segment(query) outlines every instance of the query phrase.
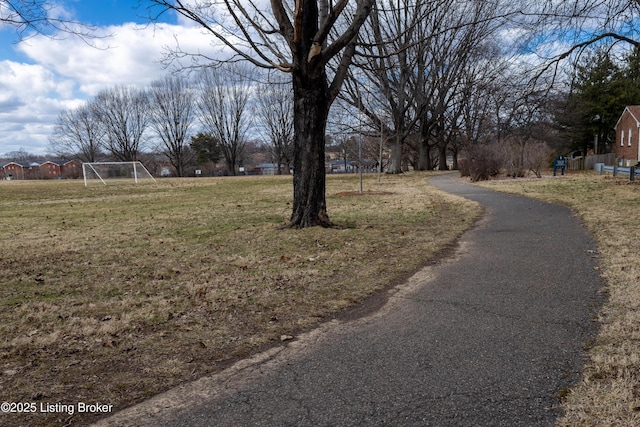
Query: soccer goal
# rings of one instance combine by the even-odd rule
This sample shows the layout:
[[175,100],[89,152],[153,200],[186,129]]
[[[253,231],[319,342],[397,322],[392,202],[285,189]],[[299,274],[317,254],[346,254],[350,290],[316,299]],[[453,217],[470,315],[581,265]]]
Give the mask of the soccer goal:
[[130,183],[137,184],[147,182],[156,182],[155,178],[148,171],[140,161],[132,161],[130,162],[97,162],[83,163],[83,174],[85,187],[94,182],[106,185],[116,183],[121,183],[125,184]]

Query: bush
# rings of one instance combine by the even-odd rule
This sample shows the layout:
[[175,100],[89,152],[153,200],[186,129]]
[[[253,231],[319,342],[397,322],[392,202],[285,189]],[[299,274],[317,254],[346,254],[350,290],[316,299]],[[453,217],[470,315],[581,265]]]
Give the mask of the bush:
[[462,177],[470,177],[473,182],[487,180],[491,177],[499,174],[502,168],[506,176],[515,178],[524,177],[528,169],[539,178],[543,169],[548,167],[553,155],[553,150],[544,142],[528,141],[524,147],[514,140],[487,145],[478,145],[468,148],[468,158],[459,160],[459,170]]
[[516,178],[525,176],[525,169],[521,159],[522,159],[522,146],[514,139],[501,141],[495,148],[498,153],[499,153],[502,167],[504,168],[504,172],[506,176]]
[[542,177],[541,171],[550,165],[554,154],[552,149],[544,142],[535,142],[527,145],[525,149],[525,166],[539,178]]
[[460,173],[461,177],[469,177],[471,176],[470,169],[470,162],[466,159],[459,159],[458,162],[458,169]]
[[472,149],[468,160],[466,160],[468,172],[472,182],[488,180],[490,177],[498,175],[500,171],[501,163],[500,158],[490,146],[477,146]]

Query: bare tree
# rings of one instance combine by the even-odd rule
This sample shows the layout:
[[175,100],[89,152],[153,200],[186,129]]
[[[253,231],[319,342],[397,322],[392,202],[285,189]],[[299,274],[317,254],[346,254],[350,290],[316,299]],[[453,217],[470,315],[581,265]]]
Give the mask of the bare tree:
[[[454,153],[454,158],[463,141],[461,131],[464,97],[475,92],[482,80],[473,80],[473,75],[487,76],[485,69],[495,69],[499,62],[495,58],[501,54],[487,47],[495,44],[494,39],[503,22],[502,15],[512,13],[502,0],[474,1],[441,0],[428,2],[385,0],[377,3],[366,26],[368,30],[361,35],[359,48],[354,60],[358,68],[347,83],[344,98],[369,118],[369,125],[377,129],[377,133],[387,135],[390,147],[390,161],[387,172],[400,174],[408,151],[412,154],[409,160],[417,170],[428,170],[437,165],[445,169],[448,151]],[[467,115],[467,123],[474,115]],[[436,151],[435,159],[431,151]]]
[[27,161],[34,158],[34,156],[33,155],[22,148],[18,150],[9,152],[4,154],[4,157],[11,160],[12,161]]
[[[237,0],[195,0],[191,1],[169,0],[149,0],[160,8],[159,13],[172,10],[201,26],[238,58],[248,61],[258,67],[281,70],[292,75],[294,106],[294,128],[295,132],[294,155],[293,209],[288,227],[331,226],[326,207],[325,186],[325,162],[324,149],[326,125],[330,107],[341,87],[352,58],[358,33],[369,14],[373,0],[272,0],[269,6],[260,7],[258,2]],[[327,63],[335,59],[339,64],[330,79],[327,73]],[[212,58],[193,52],[191,57],[211,64]],[[176,58],[184,56],[186,52],[177,52]]]
[[[508,68],[508,58],[501,59],[498,54],[489,53],[484,59],[478,59],[473,66],[467,68],[462,79],[461,88],[461,104],[462,112],[459,127],[462,145],[466,146],[489,143],[497,138],[497,120],[495,113],[502,100],[503,94],[508,92],[503,83],[505,76],[503,70]],[[494,47],[487,46],[492,51]]]
[[43,34],[49,36],[55,36],[60,33],[65,33],[77,35],[84,38],[89,38],[93,37],[92,32],[95,28],[72,20],[61,18],[64,14],[60,13],[60,6],[58,2],[50,0],[0,0],[0,23],[4,26],[11,26],[15,29],[19,39],[27,38],[35,34]]
[[[416,118],[415,107],[415,90],[411,86],[411,80],[414,76],[417,65],[416,48],[426,40],[421,39],[419,30],[438,7],[442,6],[443,0],[432,2],[417,2],[409,0],[394,1],[386,0],[377,2],[361,35],[358,50],[354,60],[357,67],[352,73],[346,84],[343,98],[368,118],[370,127],[378,127],[378,131],[390,136],[390,160],[387,173],[402,173],[403,147],[406,139],[410,134]],[[390,118],[389,127],[385,128],[383,124],[382,115]]]
[[[512,153],[507,162],[508,175],[516,177],[524,175],[526,169],[531,169],[526,162],[528,143],[542,143],[552,139],[552,115],[545,107],[548,101],[547,91],[541,91],[537,93],[525,93],[526,96],[513,96],[507,99],[502,113],[504,117],[501,131],[503,138],[511,147]],[[511,91],[516,94],[524,91]]]
[[194,160],[193,151],[189,148],[188,133],[195,120],[196,112],[196,94],[184,78],[177,76],[168,76],[163,79],[152,82],[149,93],[151,103],[150,107],[151,125],[161,142],[161,150],[168,158],[179,177],[185,176],[185,167]]
[[571,64],[588,51],[604,46],[612,46],[618,44],[626,44],[631,46],[640,47],[640,23],[637,18],[640,14],[640,3],[636,0],[581,0],[561,1],[548,0],[535,2],[524,2],[520,15],[512,20],[512,25],[517,28],[523,43],[522,51],[528,52],[537,58],[534,64],[538,69],[534,82],[543,77],[553,82],[562,74],[564,64]]
[[206,68],[201,71],[199,78],[200,95],[197,103],[200,114],[200,119],[207,132],[213,135],[219,143],[229,174],[235,176],[243,156],[246,139],[246,134],[251,123],[248,108],[248,104],[252,87],[249,80],[242,68],[230,64],[220,68]]
[[91,101],[90,105],[93,115],[104,128],[105,133],[104,146],[118,161],[135,161],[144,143],[144,136],[150,121],[149,103],[146,91],[132,87],[124,86],[115,86],[115,87],[103,90]]
[[[496,48],[495,42],[498,32],[502,30],[504,14],[510,15],[509,6],[500,0],[464,2],[449,1],[448,7],[439,10],[432,26],[427,27],[427,34],[434,34],[421,46],[416,89],[420,101],[418,109],[420,117],[421,163],[429,169],[436,163],[440,170],[448,169],[447,160],[448,154],[454,154],[454,168],[457,152],[465,138],[463,127],[472,127],[471,119],[483,117],[471,114],[468,110],[470,99],[485,86],[488,78],[494,78],[496,70],[507,65],[498,59],[506,53]],[[429,158],[432,147],[437,153],[436,161]]]
[[525,161],[525,167],[535,174],[537,178],[542,178],[542,170],[548,167],[554,153],[547,143],[543,142],[533,142],[526,146],[524,159]]
[[277,172],[279,175],[283,173],[282,166],[284,166],[284,173],[289,174],[293,158],[294,133],[293,112],[293,100],[290,83],[282,81],[264,83],[259,90],[257,102],[257,118],[261,126],[264,130],[264,138],[272,156],[273,162],[277,164]]
[[87,104],[74,109],[68,110],[61,113],[58,118],[53,131],[49,138],[49,144],[54,153],[61,156],[76,156],[81,160],[88,162],[96,162],[102,152],[101,147],[103,143],[105,134],[104,128],[96,119],[91,109]]

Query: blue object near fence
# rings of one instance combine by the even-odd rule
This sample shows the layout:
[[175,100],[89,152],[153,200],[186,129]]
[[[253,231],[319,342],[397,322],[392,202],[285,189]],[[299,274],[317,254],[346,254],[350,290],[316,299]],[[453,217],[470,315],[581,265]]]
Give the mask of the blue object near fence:
[[560,169],[561,171],[561,175],[563,175],[564,176],[567,163],[567,159],[563,156],[562,155],[560,156],[554,160],[553,165],[553,176],[556,176],[557,170]]

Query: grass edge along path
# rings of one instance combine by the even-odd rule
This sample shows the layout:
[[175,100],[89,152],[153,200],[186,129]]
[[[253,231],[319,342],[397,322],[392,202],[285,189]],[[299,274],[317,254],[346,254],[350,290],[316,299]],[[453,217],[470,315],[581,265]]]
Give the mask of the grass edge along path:
[[627,178],[616,178],[598,175],[592,172],[573,173],[565,177],[538,179],[498,180],[480,184],[486,188],[518,194],[568,206],[575,212],[597,241],[600,260],[600,270],[606,284],[607,300],[598,317],[601,326],[594,343],[585,343],[588,359],[579,382],[568,392],[562,403],[564,413],[557,423],[557,427],[582,426],[625,426],[640,425],[640,238],[637,212],[640,205],[640,182],[631,183]]
[[[221,370],[231,362],[279,342],[283,335],[295,335],[398,283],[434,259],[476,221],[481,210],[477,204],[439,192],[427,184],[428,173],[409,173],[398,176],[385,176],[379,185],[373,176],[365,177],[365,194],[357,195],[358,177],[347,175],[327,177],[327,199],[330,217],[338,226],[330,229],[277,230],[290,213],[291,177],[255,177],[160,180],[156,184],[84,188],[79,181],[0,182],[0,208],[4,214],[0,237],[0,401],[76,406],[80,403],[113,405],[113,412],[180,384]],[[95,415],[53,411],[33,414],[0,414],[0,426],[83,424],[95,419]]]

